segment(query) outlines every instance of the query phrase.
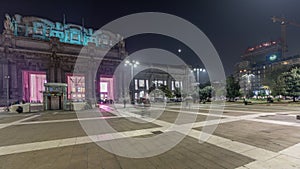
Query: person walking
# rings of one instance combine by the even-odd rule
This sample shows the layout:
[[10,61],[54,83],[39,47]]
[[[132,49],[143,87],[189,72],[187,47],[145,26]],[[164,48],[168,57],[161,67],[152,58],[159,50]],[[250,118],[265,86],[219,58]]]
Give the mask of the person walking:
[[126,99],[124,98],[123,100],[124,108],[126,108]]

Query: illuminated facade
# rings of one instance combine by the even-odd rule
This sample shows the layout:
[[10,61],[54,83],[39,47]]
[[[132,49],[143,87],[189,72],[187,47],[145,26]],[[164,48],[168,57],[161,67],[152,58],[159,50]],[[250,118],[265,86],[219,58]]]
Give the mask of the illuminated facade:
[[[95,98],[105,97],[109,99],[115,99],[116,96],[113,90],[116,84],[120,84],[117,78],[113,76],[114,70],[126,56],[125,43],[120,35],[112,33],[108,31],[95,31],[78,25],[54,22],[45,19],[34,17],[24,17],[17,15],[11,17],[5,14],[4,29],[3,33],[0,37],[0,105],[6,105],[8,96],[10,103],[17,101],[23,100],[36,103],[43,102],[44,83],[67,83],[67,96],[68,100],[77,101],[84,101]],[[90,63],[96,63],[100,60],[102,65],[84,64],[79,63],[75,65],[76,61],[79,57],[83,57]],[[92,71],[85,72],[80,70],[95,70],[97,73],[95,79],[93,78]],[[100,53],[109,48],[112,48],[104,57]],[[103,91],[102,84],[107,82],[107,90]],[[111,45],[116,42],[119,42],[114,46]],[[85,51],[81,51],[85,45]],[[73,73],[76,68],[76,74]]]
[[241,57],[242,58],[242,62],[237,63],[235,67],[235,75],[236,79],[239,79],[240,84],[242,92],[245,95],[249,95],[249,93],[255,93],[255,91],[259,91],[263,85],[264,80],[266,76],[267,71],[272,67],[273,63],[279,62],[282,59],[281,54],[281,45],[280,41],[267,41],[252,47],[247,48],[245,52]]
[[[149,89],[154,87],[156,88],[160,86],[161,85],[167,86],[170,91],[175,92],[176,88],[181,89],[183,90],[189,88],[190,91],[192,88],[192,82],[194,77],[191,72],[189,67],[183,65],[181,66],[178,65],[174,66],[168,65],[168,66],[160,64],[151,65],[149,69],[149,65],[145,66],[142,63],[139,68],[137,66],[137,71],[140,72],[136,74],[130,84],[130,92],[131,90],[130,96],[132,100],[138,100],[141,98],[149,98]],[[163,99],[165,97],[163,96],[156,96],[158,100],[159,99]]]
[[268,73],[280,66],[290,66],[300,64],[300,56],[298,55],[290,57],[282,57],[281,53],[282,51],[282,47],[280,41],[268,41],[247,49],[245,53],[241,56],[242,62],[237,63],[235,67],[235,78],[239,80],[242,92],[245,94],[249,92],[253,92],[256,96],[260,91],[265,89],[266,87],[264,83]]
[[[124,67],[121,73],[115,73],[116,69],[122,62],[127,55],[125,48],[125,42],[121,36],[104,30],[96,31],[78,25],[55,22],[40,18],[34,17],[23,17],[19,15],[15,15],[12,17],[5,15],[4,30],[0,38],[0,106],[6,105],[7,101],[11,103],[23,100],[27,102],[38,103],[43,102],[52,109],[54,106],[49,102],[49,98],[54,99],[58,104],[67,101],[79,101],[105,100],[105,99],[119,101],[123,98],[127,97],[124,91],[128,91],[132,94],[132,98],[136,99],[147,96],[149,88],[152,84],[166,84],[173,91],[175,87],[182,88],[187,87],[192,84],[192,79],[189,67],[185,66],[171,66],[156,64],[151,64],[141,63],[134,71],[133,85],[129,87],[131,89],[124,89],[124,83],[130,83],[130,69]],[[63,92],[55,94],[53,98],[48,96],[52,91],[52,86],[45,89],[44,83],[56,85],[67,85]],[[159,69],[164,71],[164,73],[160,72],[146,71],[141,74],[135,74],[146,69]],[[104,56],[102,56],[103,51],[110,48],[109,52]],[[64,105],[57,104],[55,108],[61,109]],[[169,74],[176,75],[176,80],[172,79]],[[82,57],[86,63],[79,62]],[[112,46],[115,42],[119,42],[116,45]],[[99,66],[95,63],[101,63]]]
[[[81,45],[85,46],[89,44],[87,43],[92,43],[96,45],[96,47],[100,47],[104,48],[108,47],[112,47],[115,41],[122,37],[118,34],[115,35],[108,31],[103,30],[99,31],[95,31],[90,28],[88,29],[83,26],[72,24],[66,24],[64,19],[63,23],[57,22],[52,22],[46,19],[35,17],[23,17],[17,14],[12,17],[8,16],[10,15],[6,15],[6,23],[8,28],[12,31],[14,36],[32,37],[38,39],[49,40],[53,37],[57,37],[61,43],[65,43]],[[112,38],[114,35],[116,39]]]

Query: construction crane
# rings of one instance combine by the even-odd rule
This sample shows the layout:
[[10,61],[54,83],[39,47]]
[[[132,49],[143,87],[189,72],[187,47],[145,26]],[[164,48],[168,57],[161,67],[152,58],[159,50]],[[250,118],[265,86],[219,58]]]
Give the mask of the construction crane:
[[282,57],[285,57],[285,52],[287,52],[287,46],[286,29],[287,25],[291,25],[293,26],[300,27],[300,24],[293,21],[290,21],[288,20],[284,17],[279,17],[281,18],[273,16],[271,19],[272,19],[273,23],[279,23],[281,26],[281,35],[282,51]]

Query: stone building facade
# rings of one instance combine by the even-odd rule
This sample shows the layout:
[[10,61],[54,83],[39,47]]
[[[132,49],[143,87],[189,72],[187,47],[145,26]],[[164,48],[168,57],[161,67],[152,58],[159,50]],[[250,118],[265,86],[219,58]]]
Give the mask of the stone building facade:
[[[124,97],[124,79],[130,75],[130,71],[125,71],[121,73],[115,73],[116,69],[124,60],[128,55],[125,48],[125,43],[121,35],[103,30],[96,31],[92,29],[88,29],[78,25],[55,22],[50,21],[46,19],[34,17],[23,17],[19,15],[10,16],[6,14],[4,24],[4,30],[0,38],[0,105],[6,105],[8,101],[10,103],[23,100],[27,102],[42,102],[42,95],[44,88],[44,83],[64,83],[68,85],[67,90],[67,96],[68,100],[77,101],[81,101],[106,99],[119,100]],[[170,73],[166,65],[159,65],[142,63],[137,69],[158,68],[167,68],[165,72],[155,73],[147,77],[139,74],[137,78],[142,76],[145,84],[136,84],[140,87],[150,86],[158,80],[168,84],[170,89],[173,85],[189,86],[190,72],[189,67],[185,66],[175,66],[169,69],[173,69],[178,76],[176,82],[169,77],[168,72]],[[137,93],[139,98],[142,93]]]
[[[79,25],[69,24],[54,23],[45,19],[33,17],[23,17],[16,15],[11,18],[7,15],[4,24],[5,28],[2,35],[0,35],[0,104],[3,105],[7,102],[7,95],[11,103],[20,100],[24,100],[28,102],[39,102],[41,96],[43,85],[31,83],[41,81],[40,83],[67,83],[71,81],[75,90],[75,95],[83,92],[82,100],[93,98],[95,93],[99,98],[100,92],[100,77],[114,79],[113,75],[114,69],[123,60],[126,55],[125,44],[120,35],[114,34],[108,31],[95,32],[91,29],[86,29]],[[77,83],[73,81],[81,78],[84,80],[84,86],[76,88]],[[104,57],[102,53],[105,48],[112,48]],[[77,63],[79,58],[84,58],[85,63]],[[68,98],[72,99],[72,91],[68,91]],[[112,46],[113,42],[118,42],[116,45]],[[98,73],[92,76],[93,71]],[[101,66],[94,64],[99,63],[101,62]],[[34,97],[31,95],[40,95]],[[91,70],[89,72],[83,70]],[[113,100],[113,94],[111,97]]]

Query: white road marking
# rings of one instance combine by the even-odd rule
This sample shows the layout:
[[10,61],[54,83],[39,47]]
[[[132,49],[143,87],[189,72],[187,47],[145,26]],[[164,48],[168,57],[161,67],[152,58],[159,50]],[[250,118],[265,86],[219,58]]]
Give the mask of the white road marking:
[[37,117],[41,115],[35,115],[19,120],[13,122],[0,125],[0,129],[2,129],[9,126],[16,125],[24,121],[26,121]]
[[[248,157],[255,159],[255,161],[243,166],[239,167],[240,169],[259,168],[294,168],[292,169],[300,168],[300,161],[299,157],[300,147],[300,143],[290,147],[277,153],[253,146],[214,135],[211,135],[207,142],[211,144]],[[92,141],[90,137],[86,136],[84,137],[79,137],[56,140],[15,145],[6,146],[0,147],[0,155],[5,155],[15,153],[26,152],[30,151],[47,149],[51,148],[81,144],[91,143]],[[174,124],[160,120],[152,119],[148,117],[143,117],[134,113],[126,112],[122,112],[122,115],[121,116],[113,111],[109,112],[120,116],[117,117],[113,116],[111,118],[130,117],[134,117],[150,121],[155,124],[162,126],[158,128],[145,129],[123,132],[119,132],[119,134],[114,133],[102,135],[93,136],[91,137],[96,138],[100,141],[102,141],[122,138],[152,134],[151,131],[159,130],[163,131],[169,126]],[[233,121],[248,120],[266,123],[271,123],[281,125],[295,126],[299,127],[298,123],[285,122],[272,120],[253,119],[257,117],[267,115],[275,115],[281,112],[270,112],[272,113],[264,112],[245,111],[237,110],[226,110],[224,111],[247,113],[254,113],[249,115],[235,116],[224,116],[226,119],[213,120],[193,123],[195,127],[202,127],[206,125],[211,125],[215,124],[233,122]],[[63,122],[71,120],[79,120],[77,119],[52,120],[41,122],[21,122],[40,116],[36,115],[7,124],[0,125],[0,129],[11,125],[43,123],[59,122]],[[194,138],[199,139],[201,134],[206,134],[206,133],[193,129],[187,134]],[[191,125],[189,124],[176,125],[178,126],[176,128],[184,127],[184,125]],[[184,110],[184,113],[195,113],[193,112]],[[210,115],[207,113],[196,113],[203,115]],[[81,120],[90,120],[94,118],[85,118]],[[167,111],[177,111],[171,109]],[[218,115],[211,115],[217,117]],[[289,113],[288,111],[283,113]]]

